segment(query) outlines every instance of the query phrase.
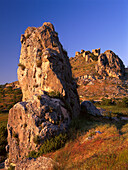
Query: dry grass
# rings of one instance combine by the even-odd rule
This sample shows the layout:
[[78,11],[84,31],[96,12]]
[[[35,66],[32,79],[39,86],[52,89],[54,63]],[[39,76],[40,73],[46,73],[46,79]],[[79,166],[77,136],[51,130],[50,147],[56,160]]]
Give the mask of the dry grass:
[[8,120],[8,113],[0,113],[0,122],[3,122]]
[[[94,169],[100,170],[105,169],[127,169],[128,167],[128,123],[124,124],[115,124],[112,122],[107,122],[103,120],[98,120],[100,121],[92,121],[92,123],[88,124],[88,130],[86,131],[82,131],[78,133],[79,130],[77,130],[77,134],[75,140],[70,140],[64,147],[57,151],[49,154],[44,155],[50,157],[57,161],[61,165],[61,169],[89,169],[87,170]],[[91,133],[93,137],[93,138],[89,140],[88,137]],[[93,133],[97,131],[103,132],[101,134],[97,133]],[[86,119],[84,123],[87,123]],[[93,127],[94,125],[94,128],[90,128]]]

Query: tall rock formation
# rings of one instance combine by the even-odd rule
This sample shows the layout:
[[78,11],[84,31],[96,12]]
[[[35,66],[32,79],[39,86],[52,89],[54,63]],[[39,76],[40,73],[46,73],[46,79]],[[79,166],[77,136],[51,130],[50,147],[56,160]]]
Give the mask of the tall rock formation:
[[98,57],[98,64],[96,65],[96,69],[99,74],[104,76],[108,76],[112,77],[121,78],[124,76],[125,72],[125,67],[122,61],[113,51],[109,50],[107,50]]
[[50,23],[46,22],[42,26],[38,28],[32,27],[28,27],[25,32],[25,34],[21,36],[21,42],[22,46],[18,71],[18,79],[22,90],[23,96],[22,102],[18,103],[9,111],[8,126],[8,141],[9,157],[5,164],[9,162],[16,163],[20,159],[28,155],[29,152],[33,150],[37,151],[44,140],[55,135],[57,135],[67,129],[69,123],[72,117],[76,117],[80,113],[80,109],[79,100],[76,87],[76,83],[73,81],[70,63],[66,52],[59,41],[58,35],[55,31],[54,26]]

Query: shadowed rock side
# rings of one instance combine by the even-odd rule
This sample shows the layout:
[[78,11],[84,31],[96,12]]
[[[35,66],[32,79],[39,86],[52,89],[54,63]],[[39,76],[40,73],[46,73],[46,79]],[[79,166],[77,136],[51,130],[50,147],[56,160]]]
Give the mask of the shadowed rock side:
[[109,50],[107,50],[98,57],[98,63],[96,67],[97,72],[101,75],[113,77],[118,78],[122,78],[124,76],[125,72],[125,67],[122,61],[113,51]]
[[69,124],[72,117],[76,117],[80,112],[80,107],[79,100],[76,87],[76,83],[73,81],[72,76],[71,68],[67,54],[67,53],[63,48],[59,41],[58,36],[54,29],[53,25],[50,23],[44,23],[42,27],[37,28],[29,27],[21,37],[21,41],[22,45],[21,50],[20,61],[18,71],[18,79],[22,90],[23,96],[22,102],[17,103],[9,112],[8,125],[8,144],[7,149],[9,152],[9,157],[6,161],[6,167],[8,167],[9,163],[16,163],[24,157],[28,155],[29,152],[34,150],[37,151],[42,143],[48,138],[52,137],[61,133],[67,130]]

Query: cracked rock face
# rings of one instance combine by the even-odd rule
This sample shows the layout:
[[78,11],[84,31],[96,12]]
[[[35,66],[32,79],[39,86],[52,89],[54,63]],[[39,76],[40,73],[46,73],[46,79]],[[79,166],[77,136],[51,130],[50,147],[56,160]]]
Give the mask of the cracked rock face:
[[43,91],[49,92],[54,91],[59,92],[65,99],[69,104],[71,106],[72,114],[75,116],[79,114],[79,101],[75,83],[72,78],[71,65],[70,67],[69,59],[66,52],[59,41],[58,35],[55,31],[53,25],[50,23],[44,23],[42,27],[35,28],[33,27],[28,27],[25,32],[25,34],[21,36],[21,44],[22,42],[21,52],[18,71],[18,79],[22,90],[23,96],[23,101],[25,101],[29,99],[31,99],[34,94],[38,94],[42,95]]
[[13,160],[13,158],[16,162],[18,159],[28,155],[29,152],[33,150],[38,150],[38,148],[43,142],[43,141],[60,133],[67,130],[69,122],[70,122],[70,118],[68,113],[63,102],[59,99],[53,99],[46,95],[42,95],[40,100],[37,96],[34,96],[34,100],[31,100],[17,103],[12,109],[10,109],[8,121],[8,134],[9,156],[9,160]]
[[107,50],[98,57],[98,63],[96,67],[97,72],[101,75],[113,77],[118,78],[122,78],[120,77],[124,76],[125,72],[125,67],[122,61],[113,51],[109,50]]
[[[38,151],[39,147],[43,143],[45,139],[52,137],[66,131],[70,122],[71,118],[76,117],[80,112],[80,107],[79,100],[77,92],[76,85],[72,77],[71,67],[69,61],[69,59],[66,52],[59,41],[58,35],[55,31],[54,26],[50,23],[44,23],[43,26],[36,28],[32,27],[28,27],[25,32],[25,34],[21,36],[21,45],[22,43],[18,72],[18,79],[22,90],[23,96],[22,102],[17,103],[9,112],[8,125],[8,146],[6,147],[9,151],[9,158],[6,162],[16,163],[23,158],[28,155],[29,152],[33,150]],[[54,96],[48,95],[52,93]]]

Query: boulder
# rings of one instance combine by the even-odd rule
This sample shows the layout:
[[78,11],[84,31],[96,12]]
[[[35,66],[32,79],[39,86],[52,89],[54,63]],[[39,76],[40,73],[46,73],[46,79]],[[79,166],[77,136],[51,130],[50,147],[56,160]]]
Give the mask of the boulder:
[[106,51],[100,55],[99,54],[98,60],[98,64],[96,65],[96,69],[99,74],[101,75],[113,77],[118,78],[122,78],[124,76],[125,72],[125,67],[122,61],[113,51],[109,50]]
[[[70,119],[69,114],[66,107],[64,103],[59,99],[50,98],[50,97],[46,95],[42,95],[41,98],[35,95],[33,100],[26,101],[24,102],[20,102],[14,105],[14,107],[9,111],[8,124],[8,136],[9,156],[9,160],[14,163],[19,159],[25,156],[27,156],[30,151],[34,150],[38,150],[39,146],[43,143],[43,141],[49,138],[59,134],[67,130]],[[12,161],[15,160],[14,162]]]
[[94,106],[92,102],[88,101],[83,101],[81,104],[81,110],[82,114],[90,115],[97,116],[102,116],[99,110]]

